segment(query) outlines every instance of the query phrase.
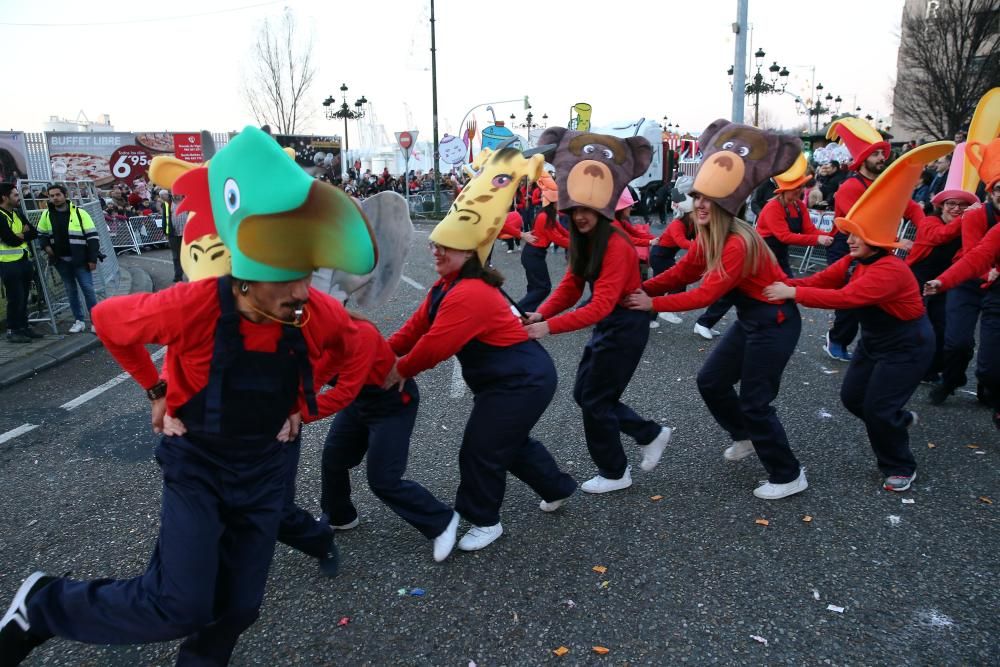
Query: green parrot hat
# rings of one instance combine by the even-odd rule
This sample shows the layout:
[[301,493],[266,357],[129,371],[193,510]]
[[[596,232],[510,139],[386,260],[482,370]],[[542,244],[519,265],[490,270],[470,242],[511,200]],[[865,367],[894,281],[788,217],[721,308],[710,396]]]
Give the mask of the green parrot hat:
[[186,172],[175,181],[174,192],[185,197],[177,211],[190,211],[199,219],[211,217],[222,241],[232,254],[232,277],[250,281],[285,282],[308,277],[316,268],[332,268],[355,274],[366,274],[373,270],[378,256],[374,234],[368,221],[356,203],[340,189],[310,177],[267,133],[249,125],[215,155],[208,164]]

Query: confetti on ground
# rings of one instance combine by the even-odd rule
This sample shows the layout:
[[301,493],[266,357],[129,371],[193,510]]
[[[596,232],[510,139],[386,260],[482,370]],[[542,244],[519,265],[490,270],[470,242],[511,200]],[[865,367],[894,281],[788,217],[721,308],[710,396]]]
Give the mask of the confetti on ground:
[[593,652],[600,655],[606,655],[611,651],[607,648],[602,646],[593,646],[592,649]]
[[557,657],[561,657],[569,653],[569,649],[565,646],[561,646],[553,650],[553,652]]
[[414,588],[409,592],[410,596],[415,596],[420,597],[424,596],[425,592],[424,589],[418,588]]
[[902,504],[915,504],[915,500],[913,499],[902,499]]
[[844,613],[845,608],[843,607],[838,606],[830,604],[829,604],[827,608],[827,610],[832,611],[836,613]]
[[602,574],[606,573],[607,569],[607,567],[599,565],[597,565],[592,568],[592,572],[593,571],[597,573]]
[[478,667],[476,663],[475,662],[470,660],[468,666],[469,667]]
[[349,617],[342,617],[338,622],[338,626],[342,627],[347,625],[351,622]]
[[665,497],[661,495],[654,495],[650,497],[651,500],[655,502],[662,500]]
[[33,519],[27,523],[27,527],[30,527],[38,523],[38,521],[37,519]]
[[974,454],[977,455],[985,455],[986,453],[987,452],[983,451],[979,450],[981,451],[975,451]]
[[768,645],[768,640],[765,638],[758,635],[750,635],[751,639],[766,646]]
[[759,518],[755,520],[755,524],[764,526],[768,526],[769,524],[769,520],[761,518]]
[[970,449],[979,449],[979,446],[975,444],[970,444],[966,446],[966,447]]
[[802,521],[808,523],[812,521],[813,517],[810,515],[807,515],[803,516]]
[[820,594],[818,590],[818,589],[813,588],[815,589],[812,589],[812,593],[815,600],[820,600]]
[[985,504],[992,505],[993,501],[988,497],[984,496],[979,496],[978,499],[981,502]]
[[824,409],[820,409],[817,413],[817,416],[821,419],[829,419],[833,417],[831,413]]
[[576,603],[572,600],[571,599],[567,599],[560,603],[570,609],[575,607]]
[[609,580],[601,581],[600,588],[605,588],[606,590],[609,586],[610,582]]
[[899,525],[901,521],[901,517],[900,517],[896,515],[889,515],[888,518],[890,525],[895,526]]
[[397,594],[398,596],[402,596],[406,595],[408,591],[407,590],[406,588],[401,588],[397,590]]
[[927,445],[928,449],[932,449],[936,448],[936,445],[934,443],[930,442],[928,442]]
[[839,371],[834,369],[825,369],[823,372],[828,375],[837,374],[839,373]]

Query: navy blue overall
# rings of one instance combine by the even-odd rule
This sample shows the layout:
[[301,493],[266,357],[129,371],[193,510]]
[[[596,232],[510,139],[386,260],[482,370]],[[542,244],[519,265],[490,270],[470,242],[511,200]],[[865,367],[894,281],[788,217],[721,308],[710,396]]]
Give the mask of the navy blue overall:
[[662,428],[657,423],[643,418],[620,400],[639,364],[649,337],[649,316],[647,312],[616,306],[612,312],[595,325],[578,367],[573,395],[582,412],[587,448],[602,477],[609,479],[621,479],[629,463],[621,441],[621,432],[631,436],[641,446],[649,445],[660,433]]
[[675,265],[676,261],[676,256],[680,249],[677,247],[668,247],[655,244],[650,247],[649,260],[650,265],[654,277],[662,273]]
[[396,387],[386,389],[373,385],[364,386],[355,401],[336,415],[325,442],[322,459],[321,509],[333,525],[349,524],[357,518],[357,512],[351,500],[350,469],[360,464],[367,452],[367,479],[371,491],[399,516],[431,540],[444,532],[452,518],[454,512],[419,483],[404,479],[411,437],[418,411],[419,393],[416,382],[408,378],[401,393]]
[[80,581],[59,578],[32,597],[27,607],[33,633],[53,635],[87,643],[124,644],[167,641],[187,636],[179,650],[177,665],[227,665],[238,636],[257,619],[283,509],[287,460],[284,444],[274,439],[297,400],[302,362],[296,350],[305,348],[300,330],[286,326],[275,354],[244,350],[229,277],[218,279],[220,311],[208,383],[177,412],[187,429],[185,437],[164,437],[155,452],[164,477],[159,536],[146,573],[132,579]]
[[[962,283],[946,293],[946,319],[942,374],[942,384],[952,390],[967,383],[966,371],[975,353],[975,328],[981,312],[986,291],[979,287],[984,281],[978,277]],[[997,223],[997,214],[990,200],[985,206],[988,230]],[[981,342],[981,350],[976,370],[977,376],[982,375],[984,370],[982,366],[984,358],[982,351],[984,347]]]
[[[498,347],[473,339],[457,353],[464,379],[474,395],[474,404],[465,429],[459,453],[460,481],[454,509],[468,521],[479,527],[492,526],[500,522],[499,512],[505,491],[507,471],[524,482],[544,500],[550,502],[571,496],[577,486],[575,480],[561,470],[543,444],[530,436],[531,431],[547,408],[555,393],[557,377],[552,359],[537,341],[530,340],[507,347]],[[440,304],[450,290],[436,284],[430,294],[429,321],[433,323]]]
[[[933,380],[938,377],[943,367],[946,323],[947,319],[946,312],[947,294],[938,294],[931,296],[927,296],[923,298],[929,319],[935,334],[935,351],[932,363],[924,380]],[[961,238],[957,238],[950,242],[934,247],[928,255],[910,267],[921,289],[926,282],[936,278],[950,266],[952,259],[961,246]]]
[[[829,332],[830,341],[842,345],[845,349],[857,338],[859,323],[857,315],[854,309],[835,310],[833,324]],[[826,256],[827,266],[831,266],[849,253],[850,249],[847,243],[848,235],[836,228],[833,237],[833,242],[826,248]],[[851,172],[848,177],[856,179],[867,189],[869,186],[858,172]]]
[[540,248],[530,244],[526,244],[521,253],[521,262],[524,268],[527,284],[527,292],[517,305],[522,312],[534,312],[550,293],[552,288],[551,281],[546,262],[547,248]]
[[[988,290],[983,300],[980,321],[980,347],[977,365],[976,375],[983,391],[983,399],[996,413],[1000,413],[1000,280],[994,282]],[[994,416],[995,422],[1000,429],[1000,424]]]
[[[790,265],[789,246],[772,236],[763,238],[765,242],[775,255],[779,265],[789,278],[795,277]],[[789,229],[792,233],[801,234],[803,227],[803,218],[801,215],[801,210],[798,206],[794,207],[796,215],[793,215],[791,211],[786,204],[782,202],[786,221]]]
[[917,467],[909,444],[908,430],[913,418],[904,408],[932,363],[935,344],[933,329],[926,315],[910,321],[902,321],[890,315],[876,305],[855,309],[860,323],[861,336],[841,386],[841,399],[844,406],[853,414],[864,421],[869,440],[883,476],[911,476]]
[[[781,305],[759,302],[734,289],[729,294],[735,302],[738,316],[736,323],[728,328],[698,373],[697,384],[704,401],[717,422],[735,441],[750,440],[772,483],[780,484],[793,481],[799,476],[800,466],[789,445],[783,426],[771,404],[778,395],[783,371],[795,348],[801,332],[801,319],[797,307],[790,300]],[[734,390],[737,383],[741,385],[739,394]],[[785,318],[779,323],[779,313]]]

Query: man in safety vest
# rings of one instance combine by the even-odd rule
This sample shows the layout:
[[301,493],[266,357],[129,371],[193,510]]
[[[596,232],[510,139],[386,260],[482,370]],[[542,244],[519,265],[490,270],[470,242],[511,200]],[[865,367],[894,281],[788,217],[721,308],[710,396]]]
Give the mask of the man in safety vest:
[[85,318],[78,294],[77,286],[83,293],[89,315],[97,301],[91,272],[95,270],[99,253],[99,241],[97,231],[89,214],[68,201],[66,187],[60,184],[53,184],[48,187],[49,207],[42,214],[38,224],[38,232],[42,247],[62,278],[75,321],[69,330],[70,333],[80,333],[86,330]]
[[33,338],[43,337],[29,328],[27,314],[27,303],[32,274],[32,270],[28,252],[28,242],[37,236],[36,230],[19,215],[20,194],[13,183],[0,183],[0,275],[7,298],[7,341],[13,343],[30,343]]
[[173,282],[179,282],[183,280],[183,271],[180,259],[180,253],[182,244],[183,226],[183,218],[186,218],[186,212],[176,213],[174,209],[174,199],[169,190],[163,189],[159,193],[164,233],[168,241],[173,263]]

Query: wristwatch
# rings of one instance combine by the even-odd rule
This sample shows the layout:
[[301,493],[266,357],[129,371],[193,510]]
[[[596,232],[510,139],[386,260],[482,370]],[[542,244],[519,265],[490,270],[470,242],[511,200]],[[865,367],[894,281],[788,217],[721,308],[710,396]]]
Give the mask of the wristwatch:
[[158,400],[165,397],[167,392],[167,382],[161,379],[161,380],[146,390],[147,397],[152,401]]

